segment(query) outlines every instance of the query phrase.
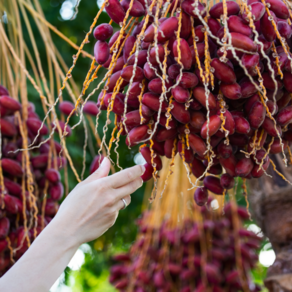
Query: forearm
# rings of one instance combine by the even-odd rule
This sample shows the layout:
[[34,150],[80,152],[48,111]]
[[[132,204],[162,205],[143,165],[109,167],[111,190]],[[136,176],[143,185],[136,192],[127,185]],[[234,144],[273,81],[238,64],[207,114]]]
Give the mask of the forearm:
[[47,292],[67,266],[70,260],[78,248],[78,244],[74,243],[69,233],[61,227],[56,217],[43,231],[36,239],[28,250],[20,259],[0,280],[0,291],[19,292],[17,291],[28,292]]

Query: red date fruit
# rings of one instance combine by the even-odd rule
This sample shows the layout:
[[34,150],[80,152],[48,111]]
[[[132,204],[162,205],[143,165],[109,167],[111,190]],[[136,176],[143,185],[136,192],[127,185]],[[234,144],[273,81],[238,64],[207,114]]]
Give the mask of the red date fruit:
[[[212,34],[216,36],[217,33],[221,27],[222,27],[220,23],[217,19],[211,17],[209,18],[208,19],[208,24],[209,28],[212,33]],[[196,35],[197,37],[197,34]]]
[[28,128],[33,134],[37,135],[39,133],[41,135],[47,135],[48,133],[48,128],[43,124],[42,126],[42,121],[36,118],[28,118],[26,123]]
[[225,97],[230,98],[228,99],[236,100],[241,98],[242,96],[241,92],[241,88],[239,84],[238,83],[230,84],[226,84],[222,82],[220,85],[220,89]]
[[184,88],[192,88],[196,86],[197,86],[198,82],[199,82],[197,76],[194,74],[190,72],[183,72],[181,78],[179,77],[181,76],[177,76],[176,81],[178,82],[180,78],[180,80],[179,84]]
[[289,93],[292,93],[292,74],[289,72],[284,72],[284,76],[283,81],[285,88]]
[[0,239],[5,239],[5,238],[8,234],[10,227],[10,222],[8,218],[6,217],[0,219]]
[[[282,146],[279,139],[277,138],[276,138],[271,146],[270,151],[271,154],[277,154],[282,152]],[[284,151],[286,149],[288,145],[287,141],[282,140],[283,146]]]
[[95,102],[91,101],[87,101],[83,108],[83,112],[90,115],[95,116],[99,113],[99,111],[97,106]]
[[285,19],[289,18],[289,11],[287,7],[283,1],[277,0],[268,0],[265,2],[270,4],[270,10],[275,13],[275,14],[278,18]]
[[14,160],[8,158],[4,158],[1,160],[2,166],[3,171],[8,173],[13,176],[17,177],[21,177],[23,173],[23,170],[20,164]]
[[186,124],[190,121],[190,113],[189,111],[185,109],[185,105],[175,101],[171,104],[173,104],[173,109],[172,107],[171,113],[174,117],[175,119],[181,123]]
[[140,111],[138,110],[133,110],[135,111],[128,112],[125,116],[124,124],[125,123],[128,129],[128,127],[131,128],[136,127],[140,125],[148,123],[150,119],[150,117],[144,117],[142,112],[143,121],[141,124],[141,120]]
[[292,106],[286,106],[288,107],[284,108],[280,111],[279,112],[276,118],[277,124],[283,127],[291,123],[292,119]]
[[235,169],[236,175],[240,177],[245,177],[249,175],[252,170],[254,166],[254,164],[251,158],[247,158],[245,157],[241,159],[237,162]]
[[177,130],[176,128],[172,129],[169,130],[165,128],[162,128],[158,130],[156,136],[155,134],[155,138],[158,142],[162,142],[170,139],[174,139],[177,135]]
[[257,129],[261,126],[264,121],[266,113],[266,110],[264,106],[261,102],[257,101],[256,101],[251,108],[250,113],[249,111],[248,119],[251,127]]
[[99,25],[94,29],[94,30],[93,34],[96,39],[101,41],[105,41],[107,39],[112,36],[113,32],[113,27],[110,25],[106,23],[104,23]]
[[52,200],[57,201],[58,201],[63,197],[64,191],[63,184],[59,182],[59,183],[56,184],[51,186],[48,191],[50,196]]
[[194,199],[197,205],[200,206],[204,206],[208,201],[208,189],[205,187],[201,187],[203,188],[197,188],[194,194]]
[[190,95],[189,91],[186,89],[178,85],[179,86],[177,86],[171,90],[173,96],[176,101],[180,103],[185,103],[189,99]]
[[230,144],[228,145],[223,142],[225,141],[222,141],[217,147],[217,149],[219,156],[225,159],[230,157],[232,155],[233,151],[232,146]]
[[161,43],[162,41],[162,43],[168,40],[172,37],[174,36],[175,31],[177,31],[178,27],[178,19],[175,17],[172,17],[168,18],[163,22],[159,25],[158,33],[157,37],[157,41]]
[[198,154],[199,156],[204,157],[205,153],[207,149],[205,142],[197,135],[193,134],[190,134],[189,137],[189,143],[194,152]]
[[[149,90],[155,93],[160,94],[163,92],[163,84],[161,79],[160,78],[156,78],[154,79],[153,79],[149,82],[148,87]],[[165,86],[167,90],[173,85],[172,81],[166,82],[168,81],[165,81],[164,86]]]
[[0,118],[0,122],[1,132],[2,135],[10,137],[15,136],[17,134],[17,130],[14,124],[13,124],[7,120],[6,119]]
[[[152,24],[145,30],[144,37],[144,42],[153,42],[155,33],[155,29],[153,24]],[[160,18],[158,21],[160,24],[167,20],[167,18]]]
[[126,139],[126,144],[132,146],[142,141],[143,140],[147,139],[149,135],[148,133],[148,129],[149,129],[147,125],[141,125],[143,126],[136,127],[130,131],[128,136]]
[[207,103],[206,101],[208,100],[209,109],[212,110],[217,108],[216,100],[213,94],[210,92],[208,96],[206,93],[204,87],[203,87],[198,86],[193,89],[193,95],[196,100],[202,105],[206,108],[207,108]]
[[[144,76],[143,69],[137,66],[135,68],[133,65],[129,65],[122,70],[121,75],[121,76],[125,81],[130,82],[131,78],[133,82],[141,82],[144,78]],[[134,78],[133,76],[134,74]]]
[[90,174],[94,173],[99,167],[102,162],[104,158],[104,156],[102,155],[98,155],[96,156],[95,156],[91,164],[90,169]]
[[[131,56],[128,60],[128,65],[134,65],[135,63],[136,62],[136,66],[140,67],[142,68],[147,61],[147,50],[142,50],[138,52],[138,56],[136,57],[136,55],[135,53],[131,55]],[[137,59],[137,63],[136,60]]]
[[256,101],[259,101],[259,103],[261,99],[260,98],[258,94],[253,95],[252,97],[248,98],[247,102],[245,103],[244,108],[247,115],[250,111],[253,105]]
[[275,137],[282,136],[282,131],[280,126],[279,125],[275,125],[273,121],[269,117],[265,117],[264,121],[262,125],[262,127],[270,136]]
[[[135,0],[134,2],[133,0],[132,6],[129,12],[129,15],[133,17],[140,17],[144,15],[145,15],[145,11],[144,7],[140,2]],[[122,0],[120,3],[124,9],[124,11],[127,11],[129,8],[131,1],[132,0]]]
[[220,164],[216,164],[214,165],[213,165],[209,168],[208,173],[215,175],[220,175],[222,172],[222,166]]
[[220,179],[216,177],[212,176],[209,176],[205,177],[203,182],[205,187],[212,192],[219,195],[222,195],[224,190],[220,183]]
[[154,163],[157,171],[162,169],[162,162],[160,156],[158,156],[152,149],[153,153],[153,164],[152,161],[151,152],[150,147],[142,147],[140,150],[141,153],[144,158],[148,164],[152,165],[152,168]]
[[292,32],[292,30],[288,23],[287,23],[283,21],[279,21],[277,24],[277,28],[281,37],[283,37],[288,40],[291,36]]
[[226,64],[220,61],[219,59],[215,58],[211,61],[211,67],[213,67],[215,71],[214,70],[214,75],[221,81],[227,84],[234,84],[236,81],[236,76],[232,68],[231,68]]
[[224,175],[223,173],[220,179],[220,182],[221,186],[225,189],[229,189],[233,188],[233,187],[235,183],[235,181],[233,177],[226,173]]
[[231,44],[236,48],[252,52],[256,52],[257,50],[257,45],[247,36],[241,33],[236,32],[232,32],[230,33],[231,37]]
[[[184,12],[182,12],[181,26],[180,37],[184,39],[188,39],[188,38],[191,33],[191,26],[192,28],[190,16],[188,15]],[[179,16],[178,12],[177,14],[177,18]]]
[[[273,26],[271,21],[269,20],[269,16],[267,12],[265,12],[265,13],[261,19],[260,21],[261,23],[261,30],[263,35],[267,41],[271,42],[275,40],[276,38],[276,33]],[[274,15],[273,11],[270,11],[271,16],[275,22],[277,22],[275,14]]]
[[94,47],[94,54],[96,62],[101,65],[105,64],[109,58],[110,52],[108,43],[101,41],[97,41]]
[[192,149],[187,149],[187,147],[185,144],[183,149],[183,143],[180,141],[178,141],[177,148],[178,146],[178,151],[182,159],[187,163],[191,163],[193,161],[194,155]]
[[[219,19],[222,14],[223,16],[224,11],[223,10],[223,3],[221,2],[212,6],[209,12],[211,17]],[[231,1],[227,1],[226,3],[227,7],[227,16],[236,15],[238,14],[240,10],[239,5],[235,2]]]
[[[164,152],[166,157],[168,158],[172,158],[172,154],[174,143],[174,139],[167,139],[164,144]],[[177,152],[177,148],[176,150],[175,148],[176,152],[175,150],[174,154],[178,153]]]
[[[151,80],[157,77],[156,74],[157,71],[158,73],[159,71],[157,66],[152,66],[154,68],[149,67],[151,66],[147,63],[146,62],[143,68],[144,70],[144,76],[149,80]],[[155,71],[155,70],[156,69],[156,72]]]
[[238,133],[244,134],[248,134],[250,131],[251,130],[249,122],[243,117],[239,116],[233,116],[235,123],[235,131]]
[[174,44],[173,42],[173,51],[174,57],[178,58],[178,47],[181,53],[180,54],[181,57],[180,62],[182,63],[183,67],[185,70],[189,70],[191,68],[192,64],[192,54],[189,45],[186,40],[182,39],[179,40],[179,46],[178,44],[178,40],[175,40]]
[[[184,0],[181,5],[182,8],[184,12],[191,16],[195,18],[198,18],[198,16],[195,12],[194,10],[194,6],[195,0]],[[205,6],[200,2],[196,2],[198,6],[197,7],[199,11],[199,12],[203,17],[205,14]]]
[[206,120],[206,117],[202,112],[198,111],[192,111],[191,114],[190,125],[198,132],[200,132],[202,127],[204,124]]
[[281,98],[277,101],[278,110],[280,111],[281,110],[287,106],[291,100],[291,94],[287,92],[285,92]]
[[249,37],[253,36],[252,35],[252,30],[249,26],[249,25],[245,23],[245,21],[241,18],[235,15],[233,15],[228,18],[228,27],[230,32],[235,32],[240,33]]
[[105,9],[110,18],[116,23],[119,24],[123,21],[125,17],[125,13],[124,9],[118,0],[108,0],[107,4],[105,7]]
[[219,159],[220,163],[222,166],[230,176],[235,177],[236,175],[235,168],[236,164],[236,160],[233,154],[228,158],[221,158]]
[[150,180],[152,178],[152,174],[154,170],[151,164],[146,163],[145,165],[144,163],[145,171],[141,177],[143,181],[144,182]]
[[196,158],[194,158],[192,162],[192,171],[193,175],[197,178],[201,177],[204,173],[206,169],[206,168],[202,161]]
[[201,137],[204,139],[206,139],[208,134],[209,138],[210,137],[214,135],[220,128],[222,122],[220,117],[218,115],[214,115],[209,118],[209,122],[207,119],[206,121],[202,127],[201,132]]
[[262,168],[260,168],[260,166],[256,164],[253,168],[251,172],[251,174],[253,178],[257,178],[261,177],[268,168],[270,163],[270,160],[267,160],[262,166]]
[[[251,6],[251,10],[252,16],[255,22],[260,20],[264,14],[265,12],[265,6],[260,2],[256,2],[249,5]],[[249,23],[249,18],[248,20],[247,13],[245,12],[242,14],[242,18],[248,23]]]
[[159,62],[162,63],[165,57],[165,50],[163,45],[159,44],[158,43],[157,47],[153,47],[150,51],[149,58],[150,63],[154,66],[160,65],[159,64]]
[[53,169],[48,169],[47,171],[46,169],[45,176],[49,181],[50,182],[53,184],[55,184],[59,182],[61,178],[60,175],[60,174],[57,170]]
[[59,110],[62,111],[60,112],[67,116],[71,114],[70,113],[75,109],[75,107],[73,103],[68,101],[62,101],[64,102],[60,102],[59,106]]
[[19,111],[21,109],[21,105],[18,101],[7,95],[2,95],[0,98],[0,105],[7,109],[8,110],[15,112],[15,111]]
[[[239,83],[241,87],[241,90],[242,98],[248,98],[254,95],[257,91],[257,89],[255,85],[247,78],[243,78]],[[256,81],[255,83],[257,83]]]
[[160,108],[162,112],[166,112],[168,105],[165,100],[162,101],[160,106],[160,102],[159,98],[160,96],[161,95],[148,92],[144,94],[142,99],[142,103],[151,109],[157,112],[159,109]]
[[18,196],[20,195],[22,191],[21,186],[17,183],[5,177],[4,178],[4,185],[8,192],[13,195]]

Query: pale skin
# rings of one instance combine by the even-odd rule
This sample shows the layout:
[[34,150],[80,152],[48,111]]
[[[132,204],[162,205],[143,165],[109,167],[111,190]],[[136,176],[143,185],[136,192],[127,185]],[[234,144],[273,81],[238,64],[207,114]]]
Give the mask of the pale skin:
[[124,202],[120,199],[124,198],[129,206],[131,199],[130,194],[142,186],[142,180],[140,177],[146,169],[142,166],[135,166],[109,176],[110,166],[109,160],[105,158],[98,170],[82,182],[77,185],[62,203],[56,216],[37,238],[28,250],[17,262],[0,280],[0,291],[19,292],[47,292],[57,279],[66,267],[80,245],[84,243],[95,239],[99,237],[109,229],[116,221],[119,211],[124,208]]

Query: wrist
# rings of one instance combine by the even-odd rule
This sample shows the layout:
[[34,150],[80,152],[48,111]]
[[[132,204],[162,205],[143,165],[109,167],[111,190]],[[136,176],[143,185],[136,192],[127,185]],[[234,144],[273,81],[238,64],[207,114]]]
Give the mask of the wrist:
[[62,220],[61,216],[56,215],[53,219],[48,225],[45,229],[51,237],[53,237],[57,240],[68,250],[74,249],[77,250],[78,248],[82,243],[79,242],[76,235],[77,233],[75,229],[75,225],[71,223],[67,223],[63,220]]

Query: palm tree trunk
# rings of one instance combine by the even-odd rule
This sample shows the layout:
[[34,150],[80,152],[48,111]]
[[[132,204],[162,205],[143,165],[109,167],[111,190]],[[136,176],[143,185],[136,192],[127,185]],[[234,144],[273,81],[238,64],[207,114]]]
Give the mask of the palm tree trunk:
[[[270,292],[292,292],[292,186],[272,170],[271,164],[267,172],[272,178],[265,176],[259,179],[255,179],[250,181],[249,199],[254,219],[261,228],[264,234],[269,238],[276,255],[276,259],[273,265],[269,267],[265,284]],[[292,166],[285,167],[281,157],[277,155],[271,157],[277,168],[288,180],[292,182]]]

